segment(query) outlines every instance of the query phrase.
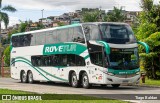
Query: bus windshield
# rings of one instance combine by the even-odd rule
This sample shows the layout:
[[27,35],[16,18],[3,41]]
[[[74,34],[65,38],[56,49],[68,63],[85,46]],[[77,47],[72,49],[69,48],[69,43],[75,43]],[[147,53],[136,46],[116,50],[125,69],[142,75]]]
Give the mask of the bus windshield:
[[100,29],[102,36],[102,40],[107,42],[108,43],[123,44],[135,43],[136,41],[136,40],[134,36],[133,32],[130,26],[129,25],[115,24],[102,24],[100,25]]
[[109,68],[111,68],[117,70],[121,70],[125,69],[126,70],[130,70],[139,68],[139,61],[138,50],[137,48],[125,49],[118,49],[112,48],[111,50],[111,54],[109,56]]

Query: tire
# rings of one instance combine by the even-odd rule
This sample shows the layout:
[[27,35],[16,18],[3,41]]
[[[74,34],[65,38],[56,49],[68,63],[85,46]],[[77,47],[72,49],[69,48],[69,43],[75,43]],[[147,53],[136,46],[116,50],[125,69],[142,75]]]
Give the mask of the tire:
[[33,78],[33,74],[30,70],[27,75],[28,83],[32,84],[34,82]]
[[119,84],[112,84],[113,89],[114,88],[117,88],[121,85]]
[[75,72],[73,72],[71,76],[71,86],[75,88],[79,87],[79,82],[77,78],[77,76]]
[[107,85],[105,84],[101,84],[101,87],[107,87]]
[[82,84],[83,88],[86,88],[87,89],[91,87],[90,83],[89,85],[89,80],[88,76],[86,72],[84,72],[82,76]]
[[24,70],[23,72],[22,70],[20,78],[22,83],[27,83],[27,76]]

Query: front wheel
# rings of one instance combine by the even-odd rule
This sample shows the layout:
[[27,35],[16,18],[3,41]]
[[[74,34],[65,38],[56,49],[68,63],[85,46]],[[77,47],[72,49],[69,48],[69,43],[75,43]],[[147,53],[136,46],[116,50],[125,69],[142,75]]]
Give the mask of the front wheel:
[[91,87],[91,85],[89,83],[89,79],[87,73],[85,73],[87,72],[83,73],[82,78],[82,84],[83,88],[86,88],[87,89]]
[[121,85],[119,84],[112,84],[113,89],[114,88],[117,88]]

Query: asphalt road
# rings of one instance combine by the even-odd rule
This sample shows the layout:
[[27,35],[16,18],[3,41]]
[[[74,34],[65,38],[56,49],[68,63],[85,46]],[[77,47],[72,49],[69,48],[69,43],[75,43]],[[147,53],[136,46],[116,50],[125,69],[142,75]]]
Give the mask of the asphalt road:
[[[127,98],[131,96],[133,97],[131,98],[136,98],[135,95],[140,96],[138,94],[147,94],[152,96],[152,94],[157,94],[159,99],[160,95],[160,88],[143,87],[131,86],[121,86],[118,88],[112,88],[111,86],[101,87],[97,85],[93,86],[91,89],[77,88],[70,87],[68,84],[60,83],[54,83],[40,82],[32,84],[24,83],[20,83],[20,81],[19,80],[15,80],[10,78],[0,78],[0,88],[3,88],[15,90],[20,90],[34,92],[39,93],[43,93],[62,94],[75,94],[92,95],[98,97],[110,98],[117,99],[122,99]],[[160,103],[160,100],[132,100],[132,102],[147,103]],[[109,94],[120,94],[118,95],[107,95]],[[133,93],[134,95],[132,95]]]

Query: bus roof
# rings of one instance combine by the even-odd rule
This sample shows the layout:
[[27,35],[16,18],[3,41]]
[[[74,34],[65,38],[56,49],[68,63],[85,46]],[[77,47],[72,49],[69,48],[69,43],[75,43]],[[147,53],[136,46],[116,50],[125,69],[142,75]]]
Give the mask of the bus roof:
[[72,27],[81,26],[81,24],[71,24],[73,25],[68,25],[57,27],[45,29],[37,30],[26,32],[19,33],[13,34],[11,35],[14,36],[15,36],[27,34],[40,32],[52,30],[59,29],[69,28]]
[[85,23],[75,23],[77,24],[68,25],[57,27],[45,29],[37,30],[26,32],[19,33],[13,34],[11,35],[14,36],[27,34],[40,32],[52,30],[58,29],[71,28],[69,27],[81,26],[81,24],[96,24],[94,25],[103,24],[109,24],[122,25],[129,25],[127,23],[117,22],[89,22]]
[[97,24],[95,25],[102,24],[109,24],[122,25],[129,25],[129,24],[121,22],[87,22],[85,23],[81,23],[84,24]]

